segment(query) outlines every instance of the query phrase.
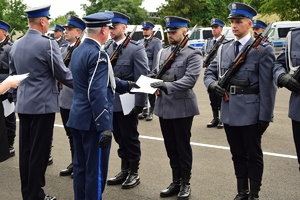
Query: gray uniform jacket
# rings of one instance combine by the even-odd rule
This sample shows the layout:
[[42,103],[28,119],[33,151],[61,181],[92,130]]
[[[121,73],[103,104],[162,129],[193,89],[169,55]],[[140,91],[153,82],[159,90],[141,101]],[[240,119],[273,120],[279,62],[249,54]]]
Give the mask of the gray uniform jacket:
[[[162,90],[157,98],[156,103],[154,108],[154,112],[156,115],[165,119],[169,119],[184,118],[194,116],[199,114],[199,111],[196,94],[194,93],[193,88],[197,81],[201,71],[203,62],[200,50],[189,46],[183,49],[174,60],[169,70],[167,70],[165,74],[175,74],[177,80],[173,82],[165,82],[167,88],[168,94],[166,94]],[[171,46],[163,49],[160,56],[159,65],[162,65],[163,63],[168,57],[171,52]]]
[[[115,76],[123,80],[137,81],[138,78],[142,75],[147,75],[149,71],[148,65],[148,61],[144,46],[139,43],[139,44],[135,41],[130,41],[126,47],[124,48],[119,56],[115,66],[114,65],[113,69]],[[145,107],[147,104],[147,94],[139,93],[135,93],[135,106]],[[114,112],[118,112],[122,111],[122,108],[119,95],[116,91],[114,105]],[[111,56],[113,52],[113,44],[111,43],[106,49],[109,56]]]
[[[162,49],[162,44],[160,40],[158,38],[154,37],[153,38],[148,44],[145,48],[148,59],[148,66],[150,70],[150,71],[154,70],[156,66],[155,65],[157,61],[157,56],[158,52]],[[141,41],[142,45],[144,42],[142,39]]]
[[[276,60],[274,64],[274,79],[276,84],[278,84],[278,78],[280,74],[290,72],[290,70],[294,71],[298,68],[295,67],[300,65],[300,28],[294,28],[296,29],[292,29],[287,35],[287,38],[285,44]],[[298,93],[292,92],[291,93],[289,104],[289,110],[288,117],[296,121],[300,122],[300,116],[299,112],[300,106],[300,96]]]
[[[63,86],[59,94],[59,106],[64,109],[70,109],[72,104],[73,94],[74,93],[73,89],[68,87],[64,85]],[[64,44],[61,48],[62,58],[64,58],[68,52],[68,44]],[[68,69],[72,70],[70,68]],[[70,67],[70,65],[68,66]]]
[[[275,101],[275,96],[277,90],[272,77],[273,64],[275,57],[274,48],[268,44],[263,45],[259,45],[259,52],[254,49],[251,49],[244,63],[235,75],[236,79],[245,79],[249,81],[248,87],[259,89],[259,94],[230,94],[228,91],[229,99],[228,103],[222,100],[221,109],[221,120],[222,122],[231,126],[245,126],[258,123],[258,120],[268,121],[269,122],[273,121],[273,112]],[[214,81],[218,80],[216,74],[223,75],[227,70],[230,63],[234,61],[235,57],[234,52],[234,46],[235,40],[223,44],[219,47],[217,55],[215,59],[206,70],[204,76],[204,83],[207,88]],[[255,40],[251,37],[241,50],[245,49],[247,45],[253,44],[251,43]]]
[[8,42],[7,44],[2,47],[2,49],[0,49],[0,83],[6,79],[8,77],[9,73],[9,51],[10,53],[12,43]]
[[56,79],[62,83],[70,87],[73,87],[72,75],[69,69],[66,68],[63,62],[60,50],[56,41],[41,35],[39,31],[30,28],[25,35],[13,44],[10,54],[10,69],[12,75],[29,73],[29,76],[20,83],[17,92],[17,100],[15,112],[23,114],[43,114],[59,112],[58,93],[56,83]]

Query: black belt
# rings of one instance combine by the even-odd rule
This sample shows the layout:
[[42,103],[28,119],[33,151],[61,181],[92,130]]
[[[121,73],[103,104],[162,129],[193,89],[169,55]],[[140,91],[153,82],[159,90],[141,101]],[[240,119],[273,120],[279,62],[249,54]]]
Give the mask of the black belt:
[[0,74],[9,74],[9,69],[0,69]]
[[259,92],[259,88],[257,87],[244,87],[231,85],[229,88],[229,93],[232,94],[258,94]]

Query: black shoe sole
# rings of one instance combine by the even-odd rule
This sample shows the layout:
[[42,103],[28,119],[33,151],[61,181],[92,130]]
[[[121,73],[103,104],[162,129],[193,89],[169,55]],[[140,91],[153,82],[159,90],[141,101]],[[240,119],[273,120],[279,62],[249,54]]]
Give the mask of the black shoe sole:
[[122,185],[122,189],[130,189],[136,187],[139,183],[140,185],[140,180],[137,181],[137,182],[132,185]]
[[126,177],[123,181],[123,179],[118,181],[112,181],[108,180],[107,183],[107,185],[119,185],[123,183],[126,179]]
[[53,160],[47,162],[49,163],[47,164],[48,166],[53,164]]

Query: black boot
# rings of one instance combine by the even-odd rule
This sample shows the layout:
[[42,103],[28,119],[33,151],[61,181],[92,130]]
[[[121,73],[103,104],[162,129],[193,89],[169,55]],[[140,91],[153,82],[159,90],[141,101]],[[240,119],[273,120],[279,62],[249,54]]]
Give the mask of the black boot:
[[143,108],[142,114],[141,112],[138,116],[138,119],[143,119],[147,117],[148,113],[148,108],[144,109]]
[[122,189],[128,189],[132,188],[136,186],[140,183],[140,178],[138,174],[139,165],[139,161],[134,161],[136,162],[131,162],[130,165],[130,171],[126,179],[122,185]]
[[209,123],[207,124],[207,128],[216,127],[217,127],[217,126],[219,122],[219,118],[218,111],[213,111],[213,120]]
[[52,147],[53,147],[51,143],[50,149],[49,158],[48,159],[48,163],[46,164],[51,165],[53,164],[53,158],[51,153],[52,151]]
[[178,192],[179,194],[181,184],[180,183],[181,180],[180,171],[179,169],[172,169],[172,175],[173,177],[172,182],[167,188],[167,189],[162,190],[160,193],[160,197],[169,197],[174,195],[178,195]]
[[146,121],[151,121],[153,118],[153,108],[151,107],[150,106],[149,111],[146,117]]
[[250,191],[248,200],[259,200],[259,198],[258,194],[260,190],[261,182],[257,181],[250,180]]
[[125,181],[127,176],[128,176],[129,170],[129,163],[127,159],[122,159],[121,162],[121,172],[118,173],[115,177],[111,178],[108,179],[107,182],[108,185],[116,185],[121,184]]
[[188,200],[191,193],[190,182],[190,175],[191,175],[190,171],[183,171],[181,177],[182,177],[180,190],[177,197],[178,200]]
[[71,176],[73,172],[73,160],[74,154],[73,141],[72,137],[69,137],[69,141],[71,154],[71,160],[72,162],[67,166],[68,167],[60,171],[59,175],[62,176]]
[[248,179],[244,179],[238,178],[237,181],[237,185],[238,193],[234,199],[235,200],[248,200],[248,194],[249,190],[248,185]]

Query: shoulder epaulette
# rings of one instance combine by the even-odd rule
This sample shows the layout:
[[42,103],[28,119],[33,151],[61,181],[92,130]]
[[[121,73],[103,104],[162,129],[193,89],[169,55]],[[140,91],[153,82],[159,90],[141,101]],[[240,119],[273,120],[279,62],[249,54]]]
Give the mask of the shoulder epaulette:
[[195,48],[189,45],[188,44],[188,48],[190,48],[194,50],[195,50]]
[[8,41],[7,44],[8,45],[12,46],[14,44],[12,42]]
[[233,41],[235,39],[230,39],[232,40],[225,40],[227,41],[223,40],[222,44],[225,44]]
[[42,37],[52,40],[54,40],[54,38],[44,35],[42,35]]
[[300,27],[295,27],[297,28],[291,28],[290,31],[295,31],[300,30]]
[[165,49],[171,46],[172,45],[164,45],[163,48]]
[[264,42],[263,40],[260,44],[260,45],[266,47],[264,46],[272,45],[272,43],[268,41]]
[[67,47],[68,45],[68,43],[65,43],[60,46],[62,47]]
[[134,40],[130,40],[130,43],[137,45],[139,44],[139,42]]
[[214,38],[207,38],[207,40],[212,40]]

